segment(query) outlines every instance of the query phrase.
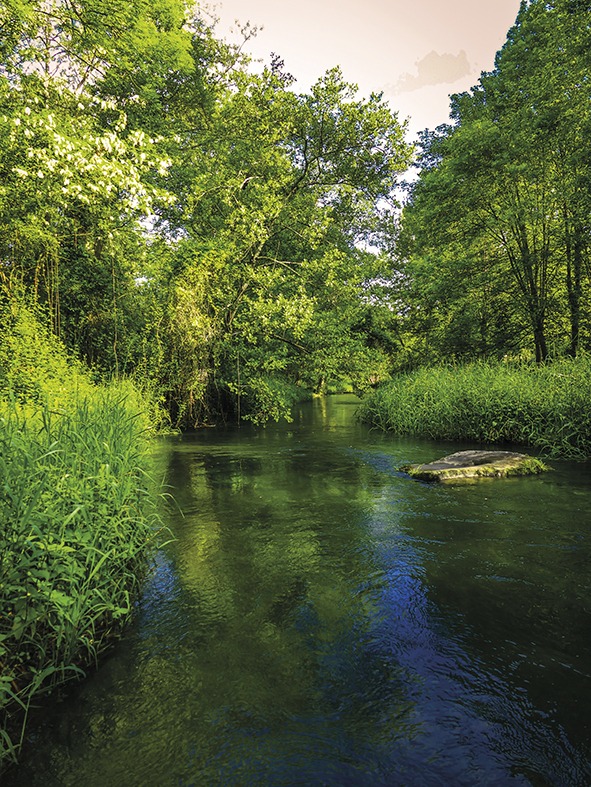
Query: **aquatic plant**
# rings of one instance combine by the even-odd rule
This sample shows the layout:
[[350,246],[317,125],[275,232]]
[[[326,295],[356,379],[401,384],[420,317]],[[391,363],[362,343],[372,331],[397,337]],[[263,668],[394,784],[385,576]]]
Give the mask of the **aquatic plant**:
[[591,359],[584,358],[566,359],[546,364],[474,363],[461,366],[437,366],[403,374],[372,392],[362,401],[358,413],[360,419],[382,429],[397,433],[439,439],[462,440],[485,444],[515,444],[536,447],[543,455],[581,460],[591,457]]
[[116,637],[128,617],[147,567],[150,548],[156,537],[158,522],[153,485],[148,472],[148,457],[142,416],[120,392],[107,389],[79,402],[72,412],[57,414],[46,407],[32,408],[5,401],[0,407],[0,625],[0,758],[15,758],[23,738],[27,713],[33,698],[61,682],[80,675]]

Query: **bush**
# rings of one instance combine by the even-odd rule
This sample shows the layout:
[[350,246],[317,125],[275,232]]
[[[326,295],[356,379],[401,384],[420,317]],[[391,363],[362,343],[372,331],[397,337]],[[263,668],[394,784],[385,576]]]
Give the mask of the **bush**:
[[[246,385],[242,386],[241,405],[241,418],[259,425],[264,425],[270,420],[279,421],[283,418],[290,422],[292,418],[290,413],[295,403],[310,397],[309,392],[304,388],[277,377],[265,376],[253,376]],[[238,386],[230,385],[231,390],[237,393],[239,390]]]
[[4,397],[9,397],[21,403],[38,404],[49,402],[54,409],[69,408],[78,398],[93,394],[94,388],[90,373],[81,363],[68,354],[64,347],[44,326],[43,315],[37,314],[35,309],[11,298],[0,305],[0,329],[2,333],[2,341],[0,345],[0,393]]

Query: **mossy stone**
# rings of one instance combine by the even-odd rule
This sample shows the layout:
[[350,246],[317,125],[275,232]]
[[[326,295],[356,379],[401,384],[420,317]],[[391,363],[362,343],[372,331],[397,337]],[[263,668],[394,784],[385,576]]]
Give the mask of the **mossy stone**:
[[549,467],[540,460],[526,454],[504,451],[466,450],[446,456],[432,463],[401,466],[400,470],[407,473],[415,479],[433,482],[442,482],[532,475],[547,471]]

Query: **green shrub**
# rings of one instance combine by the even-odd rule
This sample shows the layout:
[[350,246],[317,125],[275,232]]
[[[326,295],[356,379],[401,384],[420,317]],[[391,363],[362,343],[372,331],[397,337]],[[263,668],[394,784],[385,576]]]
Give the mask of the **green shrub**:
[[[38,308],[5,296],[0,306],[0,399],[11,399],[25,406],[46,406],[56,413],[72,411],[84,399],[92,400],[103,387],[95,384],[91,371],[68,351],[46,326],[43,314]],[[163,409],[157,402],[155,393],[146,385],[140,390],[137,384],[125,379],[119,379],[110,386],[117,396],[124,395],[128,405],[143,421],[145,428],[154,428],[163,426],[167,420]]]
[[92,394],[94,387],[89,370],[84,369],[82,364],[71,356],[57,339],[45,327],[42,315],[37,313],[36,309],[11,298],[0,305],[0,328],[2,335],[0,346],[0,392],[4,397],[8,396],[24,404],[39,404],[49,401],[54,409],[66,409],[80,398]]
[[[293,406],[296,402],[309,398],[310,394],[306,389],[277,377],[259,375],[261,376],[254,376],[242,387],[241,396],[241,414],[242,418],[255,424],[262,425],[271,420],[278,422],[283,418],[289,422],[293,419],[290,414]],[[231,391],[238,392],[238,387],[230,384]]]

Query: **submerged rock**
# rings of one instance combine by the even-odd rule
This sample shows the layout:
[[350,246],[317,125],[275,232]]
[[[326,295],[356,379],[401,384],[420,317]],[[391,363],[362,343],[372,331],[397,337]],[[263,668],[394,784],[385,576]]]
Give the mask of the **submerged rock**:
[[525,454],[505,451],[467,450],[451,454],[431,463],[401,466],[400,470],[419,480],[439,482],[485,478],[499,478],[513,476],[522,476],[540,473],[551,469],[540,460]]

